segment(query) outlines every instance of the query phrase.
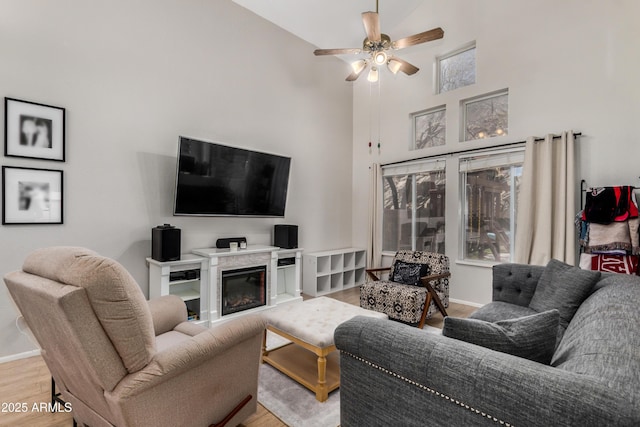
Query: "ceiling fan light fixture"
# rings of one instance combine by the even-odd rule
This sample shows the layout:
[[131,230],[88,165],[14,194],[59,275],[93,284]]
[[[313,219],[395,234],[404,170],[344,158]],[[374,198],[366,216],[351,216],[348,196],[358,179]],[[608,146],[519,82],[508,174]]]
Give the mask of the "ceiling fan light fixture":
[[379,77],[378,75],[378,71],[376,67],[372,67],[370,71],[369,72],[367,79],[369,82],[373,83],[377,82]]
[[351,63],[351,66],[354,73],[359,74],[361,73],[366,66],[367,65],[367,61],[363,59],[359,60]]
[[389,70],[394,74],[398,74],[397,73],[400,69],[402,65],[400,62],[394,59],[390,59],[387,65]]
[[387,61],[387,54],[383,51],[379,51],[375,53],[374,52],[373,59],[374,63],[378,65],[382,65],[386,63]]

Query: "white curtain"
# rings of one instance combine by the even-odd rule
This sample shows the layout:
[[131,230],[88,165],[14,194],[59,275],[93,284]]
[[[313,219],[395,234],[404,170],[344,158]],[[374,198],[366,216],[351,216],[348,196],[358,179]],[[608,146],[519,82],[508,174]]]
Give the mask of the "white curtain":
[[551,257],[575,266],[576,249],[575,245],[576,233],[574,218],[576,213],[575,140],[573,131],[563,133],[559,138],[549,134],[543,141],[536,141],[533,136],[526,141],[525,157],[523,167],[522,182],[519,194],[515,248],[515,262],[545,266]]
[[381,167],[379,164],[373,163],[370,168],[369,198],[368,209],[368,232],[367,255],[367,268],[376,268],[380,265],[381,257],[381,221],[380,214],[382,211],[382,204],[381,200],[382,196]]

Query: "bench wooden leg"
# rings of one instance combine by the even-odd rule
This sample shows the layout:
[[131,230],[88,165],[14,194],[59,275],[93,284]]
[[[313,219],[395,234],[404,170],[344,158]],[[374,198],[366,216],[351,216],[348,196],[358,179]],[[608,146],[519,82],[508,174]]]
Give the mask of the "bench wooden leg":
[[321,402],[327,401],[328,397],[328,390],[326,382],[326,378],[327,360],[325,355],[319,355],[317,360],[318,370],[318,380],[316,388],[316,399]]

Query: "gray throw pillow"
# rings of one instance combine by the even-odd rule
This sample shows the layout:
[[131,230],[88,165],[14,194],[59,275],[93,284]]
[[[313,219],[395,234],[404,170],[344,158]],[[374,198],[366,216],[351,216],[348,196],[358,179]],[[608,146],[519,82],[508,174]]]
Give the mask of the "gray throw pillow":
[[468,319],[449,317],[445,317],[442,335],[460,340],[501,352],[535,361],[540,363],[549,364],[554,353],[559,322],[559,310],[550,310],[544,312],[518,318],[500,321],[493,323],[475,319]]
[[584,270],[557,260],[552,259],[547,265],[541,275],[530,303],[529,307],[538,312],[556,309],[560,312],[560,325],[562,329],[566,329],[578,308],[590,294],[594,286],[600,278],[601,273],[597,271]]

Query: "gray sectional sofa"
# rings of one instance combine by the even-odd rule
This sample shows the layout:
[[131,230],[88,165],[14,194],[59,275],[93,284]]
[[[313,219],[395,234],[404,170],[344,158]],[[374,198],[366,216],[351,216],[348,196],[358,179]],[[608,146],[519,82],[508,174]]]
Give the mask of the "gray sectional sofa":
[[[586,272],[556,262],[545,267],[516,264],[504,264],[493,267],[493,301],[481,308],[466,321],[445,319],[444,333],[451,329],[449,336],[433,334],[395,322],[357,317],[339,326],[335,334],[335,342],[341,353],[341,426],[459,426],[482,425],[539,426],[639,426],[640,420],[640,277]],[[551,339],[549,359],[544,364],[521,355],[532,348],[530,341],[520,339],[529,326],[541,325],[537,318],[544,318],[545,326],[533,334],[547,331],[545,340]],[[489,347],[502,338],[518,347],[513,355]],[[479,339],[481,346],[465,341],[465,332],[471,342],[482,334],[483,327],[488,327],[490,339]],[[530,319],[523,322],[508,319]]]

